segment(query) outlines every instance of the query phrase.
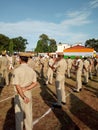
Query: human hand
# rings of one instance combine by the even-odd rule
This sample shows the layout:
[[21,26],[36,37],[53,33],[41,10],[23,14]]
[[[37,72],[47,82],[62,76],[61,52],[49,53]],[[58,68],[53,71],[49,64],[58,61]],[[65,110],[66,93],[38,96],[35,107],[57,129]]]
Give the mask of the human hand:
[[30,102],[30,99],[29,98],[25,96],[24,99],[23,99],[26,104]]
[[23,87],[22,90],[23,92],[27,91],[26,87]]

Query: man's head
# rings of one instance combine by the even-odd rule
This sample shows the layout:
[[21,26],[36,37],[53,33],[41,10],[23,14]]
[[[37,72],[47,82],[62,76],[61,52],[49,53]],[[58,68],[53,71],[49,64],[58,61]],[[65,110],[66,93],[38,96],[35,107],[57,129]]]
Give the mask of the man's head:
[[63,52],[59,52],[57,53],[58,57],[64,57],[64,56]]
[[28,58],[31,56],[29,54],[25,52],[21,52],[20,54],[19,52],[20,62],[20,63],[23,62],[27,63],[28,62]]
[[4,51],[2,51],[2,56],[6,56],[6,50]]
[[64,56],[63,52],[58,52],[57,55],[57,61],[62,60],[60,59],[64,58]]

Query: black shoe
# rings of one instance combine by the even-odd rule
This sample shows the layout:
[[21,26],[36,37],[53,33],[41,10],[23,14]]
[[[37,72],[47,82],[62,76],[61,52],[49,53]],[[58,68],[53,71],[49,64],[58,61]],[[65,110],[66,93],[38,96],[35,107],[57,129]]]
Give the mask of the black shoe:
[[79,93],[81,90],[82,92],[82,88],[78,89],[80,90],[74,89],[73,88],[73,92],[75,92]]
[[84,82],[81,84],[86,85],[87,85],[87,82]]
[[47,83],[43,83],[43,85],[49,85]]
[[62,106],[55,103],[55,104],[52,105],[53,108],[57,108],[61,109],[62,107]]
[[82,91],[82,88],[80,88],[79,91]]
[[60,102],[64,105],[66,105],[66,102]]

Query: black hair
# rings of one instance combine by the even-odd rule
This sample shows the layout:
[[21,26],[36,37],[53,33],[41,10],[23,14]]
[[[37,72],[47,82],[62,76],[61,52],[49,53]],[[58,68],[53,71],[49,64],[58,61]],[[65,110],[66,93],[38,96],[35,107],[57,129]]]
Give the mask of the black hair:
[[24,56],[20,56],[20,59],[23,61],[27,63],[28,61],[28,57]]

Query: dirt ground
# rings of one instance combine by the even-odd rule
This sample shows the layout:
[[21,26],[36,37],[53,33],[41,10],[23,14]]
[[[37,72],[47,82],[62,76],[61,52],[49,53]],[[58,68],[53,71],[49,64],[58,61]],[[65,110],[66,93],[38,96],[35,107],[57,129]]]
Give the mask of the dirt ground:
[[[70,79],[66,77],[65,82],[66,99],[67,101],[66,105],[64,105],[63,104],[62,109],[52,108],[52,103],[57,101],[56,100],[55,83],[55,78],[53,84],[54,85],[44,85],[44,79],[42,78],[38,78],[39,85],[35,88],[34,88],[32,93],[33,103],[33,130],[98,130],[98,77],[94,76],[93,77],[91,81],[90,79],[87,85],[83,85],[83,88],[81,92],[80,93],[76,93],[72,91],[72,88],[74,88],[76,83],[74,75],[72,75]],[[0,88],[0,130],[15,130],[15,121],[14,106],[13,102],[14,96],[14,91],[13,86],[9,85],[11,86],[7,87]]]

